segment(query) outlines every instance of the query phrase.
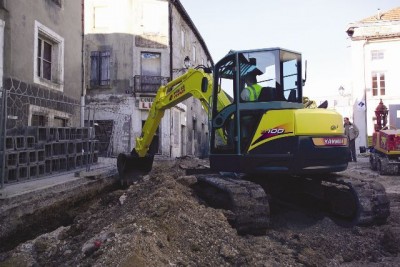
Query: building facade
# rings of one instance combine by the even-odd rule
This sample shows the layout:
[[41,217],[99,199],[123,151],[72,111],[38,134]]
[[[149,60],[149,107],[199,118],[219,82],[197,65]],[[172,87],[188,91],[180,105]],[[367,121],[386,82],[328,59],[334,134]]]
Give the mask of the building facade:
[[97,162],[97,155],[94,148],[96,143],[92,136],[92,129],[82,127],[84,119],[83,92],[83,28],[82,1],[50,0],[14,0],[10,1],[2,0],[0,4],[0,141],[0,188],[6,183],[21,182],[82,167]]
[[[139,136],[158,88],[185,72],[184,60],[189,58],[192,66],[203,65],[213,65],[212,60],[204,41],[185,10],[179,1],[145,0],[120,0],[117,6],[110,0],[86,0],[85,5],[85,28],[86,76],[86,103],[92,108],[96,131],[103,146],[102,151],[113,155],[130,152],[135,145],[135,139]],[[207,115],[203,110],[199,101],[191,98],[166,111],[156,135],[159,140],[159,154],[171,157],[190,155],[203,156],[207,154],[208,136]]]
[[7,129],[29,126],[80,126],[81,109],[80,104],[83,86],[82,63],[82,55],[81,51],[83,37],[82,24],[82,1],[46,0],[37,0],[27,1],[19,0],[7,1],[0,1],[0,86],[8,91],[7,112]]
[[389,109],[388,124],[400,129],[400,78],[399,74],[400,64],[400,7],[385,12],[381,12],[357,22],[349,24],[346,33],[351,38],[352,64],[352,95],[354,100],[353,105],[353,120],[360,130],[360,136],[356,142],[357,147],[362,146],[368,146],[368,136],[372,135],[376,121],[374,112],[381,99]]

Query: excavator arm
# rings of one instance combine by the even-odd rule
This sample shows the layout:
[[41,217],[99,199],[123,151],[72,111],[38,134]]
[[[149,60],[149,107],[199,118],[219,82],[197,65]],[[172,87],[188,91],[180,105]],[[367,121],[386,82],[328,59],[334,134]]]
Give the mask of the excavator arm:
[[[119,155],[117,161],[118,170],[120,177],[127,177],[133,171],[137,170],[147,172],[151,170],[154,157],[154,153],[150,148],[157,129],[166,110],[171,108],[192,96],[200,100],[205,111],[209,114],[212,95],[212,77],[209,70],[203,69],[191,69],[185,73],[165,85],[161,86],[157,92],[155,99],[151,108],[147,119],[143,127],[140,137],[136,138],[136,144],[130,155],[122,154]],[[223,90],[219,90],[217,104],[217,109],[220,110],[231,103],[231,101]]]
[[[173,80],[165,85],[160,87],[149,113],[148,117],[143,127],[141,136],[136,139],[136,143],[135,150],[139,157],[145,157],[150,147],[152,140],[164,114],[165,110],[169,109],[182,102],[192,96],[200,100],[203,107],[207,113],[209,113],[212,94],[212,75],[201,69],[189,69],[186,73]],[[230,104],[230,100],[226,95],[223,90],[220,90],[218,97],[218,110]]]

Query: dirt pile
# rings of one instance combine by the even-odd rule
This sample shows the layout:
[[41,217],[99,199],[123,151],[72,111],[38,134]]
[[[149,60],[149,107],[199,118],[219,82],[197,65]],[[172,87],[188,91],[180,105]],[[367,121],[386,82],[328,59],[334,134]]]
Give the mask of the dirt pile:
[[[153,171],[126,189],[112,192],[90,204],[87,209],[75,218],[73,224],[42,235],[33,240],[21,244],[13,250],[0,255],[0,266],[303,266],[391,266],[400,264],[400,196],[398,190],[388,190],[391,203],[391,215],[387,224],[381,226],[345,228],[337,225],[330,219],[320,214],[300,211],[288,208],[274,213],[271,222],[271,227],[264,236],[239,236],[227,221],[223,211],[210,208],[195,195],[189,185],[195,181],[194,177],[184,175],[183,168],[207,165],[207,161],[191,158],[156,162]],[[347,175],[367,176],[361,171],[368,166],[349,168]],[[378,177],[386,181],[385,186],[397,186],[393,177]],[[368,179],[375,179],[372,174]]]

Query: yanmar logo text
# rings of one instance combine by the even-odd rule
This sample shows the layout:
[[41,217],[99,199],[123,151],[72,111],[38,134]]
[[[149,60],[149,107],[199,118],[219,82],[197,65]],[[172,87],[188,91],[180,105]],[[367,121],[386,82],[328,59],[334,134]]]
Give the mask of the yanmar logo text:
[[174,92],[173,93],[170,97],[169,99],[170,101],[175,99],[180,96],[185,92],[185,88],[183,85],[182,87],[178,89]]
[[324,144],[330,146],[328,145],[332,146],[339,145],[344,145],[344,139],[342,138],[324,138]]

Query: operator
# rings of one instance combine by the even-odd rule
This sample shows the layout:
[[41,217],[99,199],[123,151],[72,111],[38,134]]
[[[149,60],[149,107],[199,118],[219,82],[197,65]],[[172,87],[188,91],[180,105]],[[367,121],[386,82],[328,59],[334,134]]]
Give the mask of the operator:
[[256,72],[252,71],[245,76],[245,82],[247,86],[242,90],[241,95],[241,99],[245,101],[257,101],[258,98],[260,94],[262,87],[257,82]]
[[345,134],[347,137],[349,142],[350,154],[349,161],[353,161],[356,162],[357,160],[356,155],[355,140],[358,136],[359,135],[359,131],[356,125],[350,122],[349,118],[345,116],[344,121]]
[[[240,96],[243,101],[257,101],[261,91],[262,87],[257,82],[257,74],[256,69],[249,73],[244,76],[244,79],[247,86],[241,92]],[[248,145],[250,141],[251,135],[254,130],[256,123],[255,116],[252,114],[248,114],[246,115],[242,115],[240,119],[241,123],[241,149],[244,150]]]

